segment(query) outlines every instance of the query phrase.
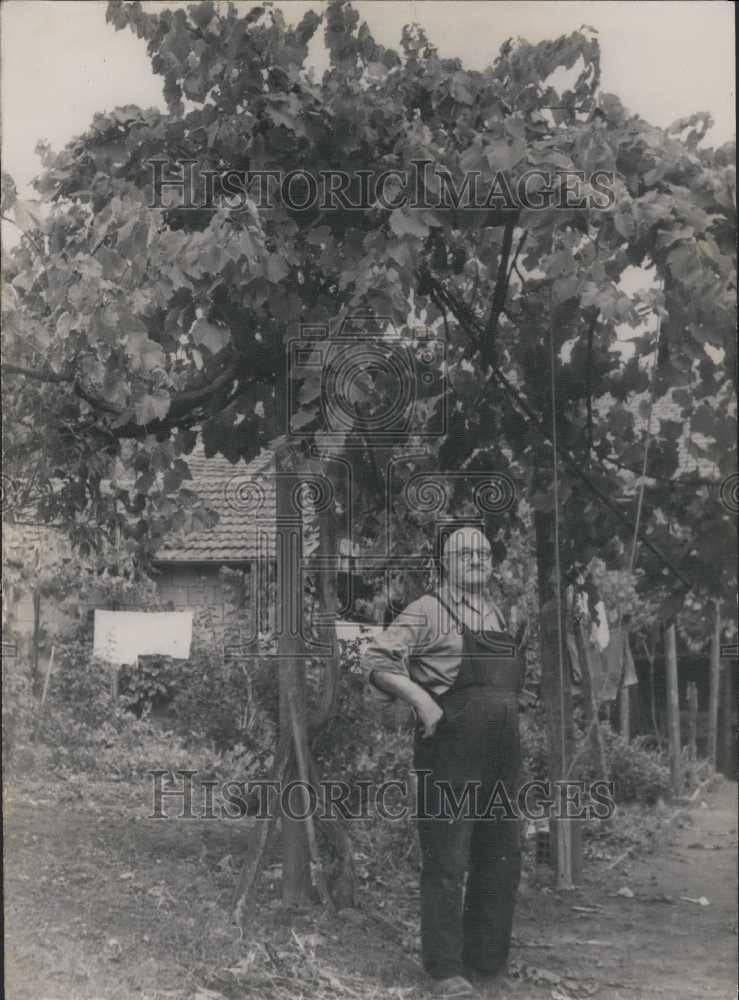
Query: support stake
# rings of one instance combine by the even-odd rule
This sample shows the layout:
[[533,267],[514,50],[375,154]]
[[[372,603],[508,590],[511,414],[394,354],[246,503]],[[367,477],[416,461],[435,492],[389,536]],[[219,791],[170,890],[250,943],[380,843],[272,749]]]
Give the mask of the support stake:
[[678,667],[676,645],[676,629],[674,623],[665,628],[664,638],[667,698],[668,729],[670,753],[670,761],[673,795],[680,796],[682,789],[681,742],[680,729]]

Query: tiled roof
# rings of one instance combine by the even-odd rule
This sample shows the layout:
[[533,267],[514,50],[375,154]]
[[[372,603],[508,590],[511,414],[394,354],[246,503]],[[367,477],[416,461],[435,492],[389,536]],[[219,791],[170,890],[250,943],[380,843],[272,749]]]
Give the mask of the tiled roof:
[[218,522],[213,527],[169,538],[156,554],[156,563],[241,563],[254,561],[261,553],[263,558],[274,559],[275,519],[274,457],[267,451],[249,463],[241,462],[233,464],[222,456],[206,458],[201,449],[186,458],[193,479],[185,484],[218,515]]

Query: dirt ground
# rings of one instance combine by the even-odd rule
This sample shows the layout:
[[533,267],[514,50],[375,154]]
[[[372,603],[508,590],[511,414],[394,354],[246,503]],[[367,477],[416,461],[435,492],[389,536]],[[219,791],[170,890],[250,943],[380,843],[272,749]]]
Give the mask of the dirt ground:
[[[428,983],[418,965],[415,879],[363,887],[357,908],[330,915],[317,908],[285,914],[277,898],[279,866],[267,869],[254,928],[245,936],[230,922],[229,903],[245,833],[243,822],[161,821],[149,819],[149,790],[135,784],[70,781],[40,788],[6,786],[4,807],[5,995],[11,1000],[281,1000],[291,997],[368,998],[392,996],[414,1000],[428,996]],[[489,997],[621,1000],[727,1000],[736,994],[737,788],[721,780],[701,798],[665,820],[652,851],[620,861],[590,860],[581,886],[566,893],[551,889],[551,874],[538,870],[522,885],[509,978],[489,989]]]

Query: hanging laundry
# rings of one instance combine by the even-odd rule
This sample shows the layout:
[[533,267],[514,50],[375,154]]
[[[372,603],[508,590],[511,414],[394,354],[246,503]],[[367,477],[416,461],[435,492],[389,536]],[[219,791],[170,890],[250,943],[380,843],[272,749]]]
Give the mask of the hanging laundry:
[[598,694],[598,702],[612,701],[617,697],[623,669],[623,653],[624,631],[623,626],[617,625],[612,628],[610,635],[610,641],[607,647],[602,653],[603,665],[602,682]]
[[597,641],[593,638],[592,631],[584,627],[581,621],[577,626],[579,634],[579,645],[585,660],[584,666],[587,671],[596,701],[600,703],[607,699],[603,694],[603,690],[608,690],[607,683],[607,663],[605,655],[601,650]]
[[576,639],[574,634],[568,630],[566,634],[566,646],[569,657],[571,670],[571,675],[573,683],[578,685],[582,683],[582,666]]
[[575,563],[568,574],[568,585],[566,589],[566,603],[568,619],[587,625],[591,644],[595,646],[601,651],[606,649],[610,640],[610,633],[606,608],[592,575],[581,563]]
[[140,655],[163,655],[178,659],[187,659],[190,655],[193,615],[191,611],[181,612],[139,612],[96,610],[94,614],[94,634],[93,651],[95,655],[116,665],[135,664]]
[[596,644],[601,652],[605,650],[608,646],[610,641],[610,632],[608,622],[606,607],[602,600],[598,600],[594,607],[593,622],[591,629],[591,638],[593,643]]
[[628,634],[625,630],[623,644],[623,658],[624,662],[623,671],[623,682],[624,686],[629,687],[638,684],[638,676],[636,670],[632,652],[630,647],[630,643]]
[[629,642],[627,628],[623,625],[618,625],[612,629],[610,643],[602,655],[604,667],[602,684],[599,693],[599,702],[614,700],[622,683],[627,687],[638,684],[638,677]]

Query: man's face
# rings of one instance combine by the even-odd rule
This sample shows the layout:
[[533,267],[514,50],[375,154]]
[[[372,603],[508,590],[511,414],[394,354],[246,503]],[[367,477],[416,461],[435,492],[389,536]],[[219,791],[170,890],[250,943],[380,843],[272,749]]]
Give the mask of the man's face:
[[491,564],[492,556],[490,544],[480,530],[469,528],[462,528],[450,535],[446,545],[444,559],[448,576],[451,584],[461,589],[473,591],[483,589],[491,573]]

